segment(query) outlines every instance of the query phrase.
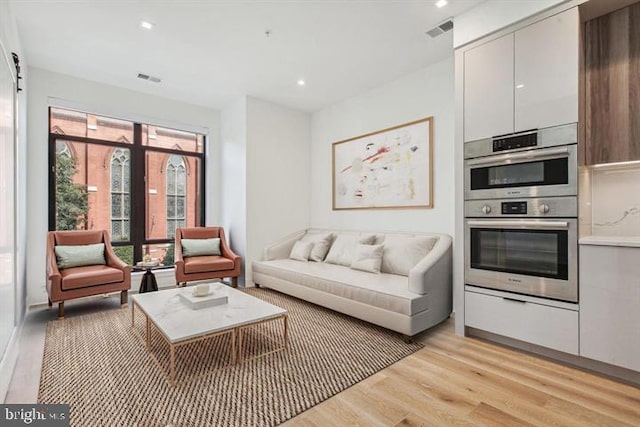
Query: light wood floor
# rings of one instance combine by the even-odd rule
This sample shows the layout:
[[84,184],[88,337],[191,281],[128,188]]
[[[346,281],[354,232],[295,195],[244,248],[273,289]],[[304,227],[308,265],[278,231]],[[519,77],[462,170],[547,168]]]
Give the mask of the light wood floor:
[[292,419],[285,426],[325,426],[348,425],[375,426],[565,426],[640,426],[640,389],[517,351],[476,339],[455,336],[451,319],[423,335],[419,340],[425,344],[425,348]]

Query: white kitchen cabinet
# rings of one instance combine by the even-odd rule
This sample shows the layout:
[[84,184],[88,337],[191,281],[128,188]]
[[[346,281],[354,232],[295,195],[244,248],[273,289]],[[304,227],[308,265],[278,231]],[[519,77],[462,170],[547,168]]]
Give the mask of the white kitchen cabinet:
[[576,7],[550,17],[515,32],[515,132],[538,128],[543,128],[578,121],[579,32],[579,17],[578,8]]
[[514,37],[512,33],[465,52],[464,57],[464,141],[470,141],[513,132],[514,108],[514,76],[513,72],[514,50]]
[[608,246],[585,244],[581,240],[580,251],[580,356],[600,361],[640,372],[640,247]]
[[578,7],[575,7],[464,52],[464,142],[527,130],[578,122],[579,37],[580,31]]
[[577,311],[530,302],[515,295],[511,297],[503,297],[466,290],[465,295],[465,325],[492,333],[568,353],[577,355],[579,350],[579,316]]

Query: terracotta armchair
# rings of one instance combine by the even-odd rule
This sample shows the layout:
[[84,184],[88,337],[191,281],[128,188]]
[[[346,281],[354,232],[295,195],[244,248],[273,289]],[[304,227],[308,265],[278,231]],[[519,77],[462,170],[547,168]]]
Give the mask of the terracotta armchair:
[[[175,272],[177,285],[186,284],[185,282],[218,278],[231,278],[233,287],[237,287],[237,279],[240,274],[241,266],[241,257],[237,255],[231,250],[227,244],[225,236],[224,229],[220,227],[196,227],[192,228],[177,228],[175,236]],[[210,238],[220,238],[220,249],[221,255],[211,255],[183,257],[182,239],[208,239]]]
[[[131,286],[131,267],[117,257],[112,248],[108,232],[103,230],[92,231],[56,231],[48,232],[47,239],[47,279],[46,286],[49,298],[48,303],[50,307],[57,302],[59,319],[64,317],[64,301],[71,299],[120,291],[120,301],[121,305],[127,304],[128,292]],[[69,246],[96,244],[97,243],[104,243],[105,247],[104,253],[105,265],[89,265],[59,269],[55,252],[55,246]]]

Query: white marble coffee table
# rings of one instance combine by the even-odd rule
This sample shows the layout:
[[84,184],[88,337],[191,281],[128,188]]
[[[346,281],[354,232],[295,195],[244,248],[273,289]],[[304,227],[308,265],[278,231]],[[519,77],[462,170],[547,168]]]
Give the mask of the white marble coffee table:
[[285,349],[288,345],[288,319],[286,310],[218,282],[210,285],[215,292],[228,295],[228,304],[193,309],[179,296],[179,292],[192,292],[192,287],[158,291],[132,295],[132,328],[134,324],[136,305],[146,316],[146,347],[159,365],[160,363],[151,351],[151,323],[155,326],[170,346],[169,381],[175,383],[175,352],[177,347],[223,334],[230,334],[231,356],[231,364],[242,358],[242,334],[244,329],[260,323],[282,319],[283,323],[283,339],[282,346],[261,356]]

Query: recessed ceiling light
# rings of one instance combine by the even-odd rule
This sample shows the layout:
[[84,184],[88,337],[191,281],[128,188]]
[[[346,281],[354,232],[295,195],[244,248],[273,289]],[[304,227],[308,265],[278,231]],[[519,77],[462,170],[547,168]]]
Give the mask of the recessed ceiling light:
[[439,8],[441,8],[447,5],[448,3],[448,1],[446,0],[439,0],[434,4]]
[[297,83],[299,86],[303,86],[307,83],[303,80],[301,79],[297,81]]
[[146,21],[141,21],[140,24],[141,27],[147,29],[147,30],[151,30],[154,26],[154,24],[150,22]]
[[518,89],[524,88],[526,86],[523,84],[519,84],[515,87]]

